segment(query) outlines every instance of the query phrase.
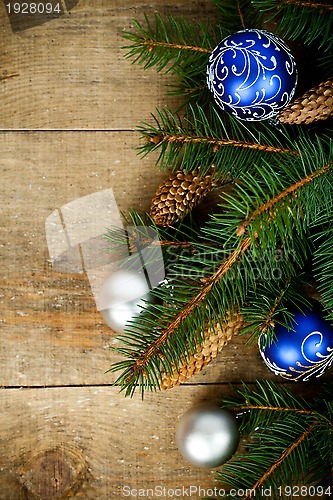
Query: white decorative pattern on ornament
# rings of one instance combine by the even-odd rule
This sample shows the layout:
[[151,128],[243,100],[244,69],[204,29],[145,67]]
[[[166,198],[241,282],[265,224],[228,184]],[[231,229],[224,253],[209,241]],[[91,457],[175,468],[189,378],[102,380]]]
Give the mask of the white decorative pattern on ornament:
[[210,57],[207,69],[207,82],[217,104],[224,110],[242,120],[251,121],[258,121],[276,118],[277,114],[290,102],[294,94],[297,82],[297,71],[294,59],[288,47],[283,41],[267,31],[253,29],[240,31],[223,39],[213,51]]
[[[304,315],[298,311],[294,315],[294,330],[290,330],[280,325],[275,328],[276,341],[269,346],[262,348],[260,346],[260,352],[265,363],[270,370],[286,379],[298,381],[298,380],[307,381],[314,378],[320,377],[333,364],[333,330],[329,322],[323,318],[322,314],[318,312],[307,310]],[[259,347],[263,340],[262,337],[259,341]]]

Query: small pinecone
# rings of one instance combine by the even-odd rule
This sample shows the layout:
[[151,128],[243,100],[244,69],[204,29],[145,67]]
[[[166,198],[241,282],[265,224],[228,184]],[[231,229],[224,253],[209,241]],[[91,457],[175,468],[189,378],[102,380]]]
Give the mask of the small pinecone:
[[213,180],[212,171],[205,175],[200,176],[199,172],[195,170],[185,174],[182,170],[178,170],[169,177],[164,183],[160,185],[151,203],[150,213],[156,224],[166,227],[179,220],[189,213],[195,206],[199,204],[206,195],[215,188],[221,186],[223,181]]
[[203,345],[199,347],[197,352],[191,355],[189,361],[182,366],[177,370],[170,374],[165,374],[161,381],[160,388],[165,390],[181,384],[189,379],[189,378],[198,373],[212,361],[222,349],[242,327],[244,323],[243,319],[238,313],[234,313],[232,318],[228,317],[226,323],[222,324],[216,324],[214,330],[208,327],[205,333],[205,341]]
[[333,76],[327,80],[314,87],[292,102],[281,111],[278,117],[280,122],[290,124],[308,124],[320,120],[324,120],[333,115]]

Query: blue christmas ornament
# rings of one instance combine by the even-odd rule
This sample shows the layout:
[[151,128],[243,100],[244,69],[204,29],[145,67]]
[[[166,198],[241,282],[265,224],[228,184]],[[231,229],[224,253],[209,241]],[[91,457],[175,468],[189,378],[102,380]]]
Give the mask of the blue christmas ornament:
[[316,311],[306,310],[304,315],[300,312],[295,312],[294,316],[293,331],[279,325],[275,328],[276,340],[271,345],[264,348],[260,347],[263,344],[261,336],[259,340],[260,352],[265,363],[276,375],[281,375],[284,379],[299,381],[297,380],[307,381],[313,378],[321,376],[331,365],[333,361],[333,330],[329,322],[323,318],[322,314]]
[[288,47],[283,41],[267,31],[252,29],[239,31],[223,39],[214,50],[211,55],[207,69],[207,82],[217,104],[224,110],[242,120],[253,121],[258,121],[275,118],[281,109],[285,107],[293,97],[297,82],[297,72],[294,59]]

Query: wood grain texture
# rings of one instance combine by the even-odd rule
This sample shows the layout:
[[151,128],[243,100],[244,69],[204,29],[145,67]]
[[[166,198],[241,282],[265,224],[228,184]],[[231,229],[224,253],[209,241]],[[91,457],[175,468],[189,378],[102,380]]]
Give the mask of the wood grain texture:
[[[0,260],[2,289],[1,300],[2,344],[1,383],[8,386],[27,385],[44,385],[94,383],[96,375],[99,382],[108,382],[109,378],[103,375],[109,364],[110,329],[105,328],[97,311],[86,275],[70,275],[56,273],[50,265],[45,233],[45,220],[53,210],[80,197],[112,187],[120,209],[126,211],[132,206],[145,210],[155,187],[151,174],[153,167],[150,162],[138,160],[135,149],[138,138],[134,133],[75,133],[3,133],[0,147],[2,176],[1,256]],[[162,175],[154,170],[157,185]],[[73,347],[76,353],[69,354]]]
[[[146,210],[156,187],[165,174],[156,170],[153,157],[137,158],[138,134],[131,132],[10,132],[2,134],[0,150],[3,190],[2,197],[0,277],[1,288],[0,309],[2,328],[0,358],[0,377],[2,385],[9,387],[58,385],[107,384],[114,380],[113,376],[105,373],[111,363],[120,359],[108,348],[114,341],[112,331],[104,324],[97,310],[86,274],[63,274],[55,271],[50,264],[45,232],[45,220],[54,209],[83,196],[112,187],[120,209],[126,212],[132,206],[139,210]],[[255,376],[270,376],[260,359],[256,346],[244,347],[244,338],[240,337],[228,345],[208,370],[198,376],[199,382],[250,380]],[[254,369],[249,369],[248,361]]]
[[0,74],[0,129],[108,129],[130,129],[143,120],[147,120],[156,107],[175,104],[175,100],[165,97],[167,83],[174,83],[174,77],[157,74],[154,68],[144,72],[141,66],[131,64],[125,57],[126,50],[120,48],[129,43],[122,38],[123,32],[132,29],[132,18],[143,21],[146,12],[151,19],[156,12],[203,19],[212,17],[214,10],[210,1],[187,0],[180,5],[176,0],[156,0],[152,2],[125,0],[80,0],[78,4],[67,14],[40,26],[16,33],[12,32],[4,4],[0,2],[0,31],[2,35],[2,48]]
[[[204,399],[215,401],[230,393],[229,382],[253,381],[257,378],[277,378],[263,365],[256,345],[245,346],[245,337],[236,337],[208,368],[185,385],[158,394],[148,394],[143,402],[136,395],[133,400],[126,399],[110,386],[115,377],[104,373],[118,357],[108,348],[115,342],[113,333],[103,322],[98,312],[86,274],[60,273],[51,267],[45,232],[45,220],[55,209],[89,194],[112,188],[120,210],[127,212],[132,206],[139,211],[147,210],[152,196],[165,174],[156,170],[154,154],[141,160],[135,153],[140,140],[134,129],[140,122],[149,120],[156,107],[179,104],[176,100],[165,96],[165,83],[175,83],[172,76],[157,75],[154,69],[145,71],[124,58],[122,32],[131,28],[133,17],[142,21],[145,12],[151,17],[155,12],[204,19],[215,16],[210,0],[155,0],[151,2],[128,0],[80,0],[70,12],[47,23],[17,32],[13,31],[5,10],[4,2],[0,2],[0,170],[1,174],[0,267],[0,500],[75,498],[99,500],[122,497],[122,487],[127,485],[134,490],[160,487],[169,489],[195,487],[210,488],[215,486],[215,472],[196,469],[182,460],[175,446],[174,432],[179,416],[194,404]],[[307,393],[312,385],[295,386],[297,391]],[[204,496],[193,492],[192,499]],[[168,498],[181,498],[169,493]]]
[[[182,386],[167,393],[148,395],[143,401],[137,397],[129,400],[118,394],[115,388],[106,387],[5,390],[0,391],[1,414],[0,419],[0,500],[19,500],[29,498],[50,499],[67,497],[104,500],[111,498],[125,498],[126,487],[134,490],[164,488],[168,490],[193,487],[214,488],[216,471],[200,469],[192,466],[181,459],[175,443],[175,430],[179,417],[194,404],[205,400],[218,401],[223,395],[217,386]],[[195,499],[203,496],[193,490],[190,498]],[[222,393],[226,396],[231,393],[228,388]],[[167,497],[171,499],[178,497],[170,493]],[[145,498],[155,498],[151,494]]]

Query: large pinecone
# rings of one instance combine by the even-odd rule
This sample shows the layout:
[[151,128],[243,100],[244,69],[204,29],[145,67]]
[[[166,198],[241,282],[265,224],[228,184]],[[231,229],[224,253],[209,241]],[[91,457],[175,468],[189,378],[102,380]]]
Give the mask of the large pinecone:
[[290,124],[308,124],[320,120],[324,120],[333,115],[333,77],[332,77],[316,86],[304,93],[304,95],[296,99],[283,109],[278,116],[280,122]]
[[238,313],[234,313],[232,317],[228,317],[226,322],[222,324],[216,324],[214,330],[208,327],[205,333],[205,341],[202,347],[198,348],[197,352],[191,355],[189,361],[184,363],[177,371],[176,369],[170,374],[165,374],[161,381],[160,388],[165,390],[181,384],[189,379],[189,378],[198,373],[212,361],[223,348],[241,328],[244,324],[244,320]]
[[205,175],[201,176],[197,169],[186,174],[182,170],[178,170],[171,175],[165,182],[159,186],[154,197],[151,202],[150,213],[156,224],[163,226],[169,226],[173,223],[181,219],[191,211],[194,207],[198,205],[209,192],[225,183],[227,179],[221,180],[214,179],[212,169]]

